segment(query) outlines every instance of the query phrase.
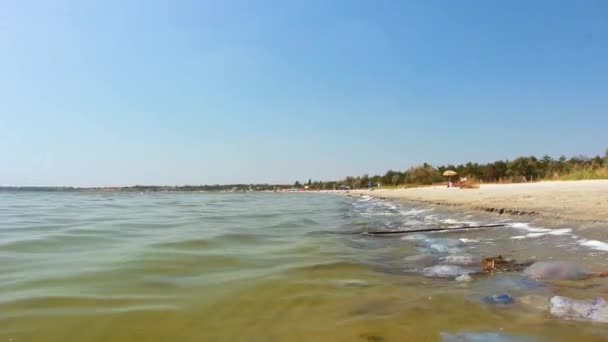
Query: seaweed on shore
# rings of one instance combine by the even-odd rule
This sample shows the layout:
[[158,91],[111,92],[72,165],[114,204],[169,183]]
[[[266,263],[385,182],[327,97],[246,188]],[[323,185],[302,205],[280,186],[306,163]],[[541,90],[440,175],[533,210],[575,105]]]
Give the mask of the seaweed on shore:
[[533,263],[533,261],[518,262],[512,259],[507,259],[500,255],[494,257],[483,257],[481,263],[483,270],[487,272],[517,272],[522,271]]

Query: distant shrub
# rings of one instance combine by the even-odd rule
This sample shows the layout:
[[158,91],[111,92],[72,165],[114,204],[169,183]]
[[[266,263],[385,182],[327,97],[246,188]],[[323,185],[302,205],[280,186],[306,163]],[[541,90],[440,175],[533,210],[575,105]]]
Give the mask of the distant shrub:
[[601,179],[608,179],[608,168],[599,168],[597,169],[589,167],[577,169],[559,177],[558,179],[563,180],[580,180]]

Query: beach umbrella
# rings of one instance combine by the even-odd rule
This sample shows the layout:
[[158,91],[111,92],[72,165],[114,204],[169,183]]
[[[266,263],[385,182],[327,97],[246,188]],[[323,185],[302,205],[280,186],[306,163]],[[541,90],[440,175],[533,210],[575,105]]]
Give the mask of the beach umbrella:
[[458,173],[456,171],[452,170],[445,170],[447,171],[443,172],[443,176],[449,177],[448,178],[448,182],[451,182],[451,177],[454,176],[458,175]]
[[449,177],[458,175],[458,173],[456,171],[452,170],[446,170],[443,174],[443,176]]

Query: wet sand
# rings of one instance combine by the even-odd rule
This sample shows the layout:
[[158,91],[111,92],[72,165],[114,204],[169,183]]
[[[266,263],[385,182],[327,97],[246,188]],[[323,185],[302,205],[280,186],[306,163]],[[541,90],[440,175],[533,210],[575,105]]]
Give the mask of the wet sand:
[[588,180],[584,181],[557,181],[516,184],[482,184],[479,189],[468,189],[450,188],[439,186],[402,189],[357,190],[352,193],[399,200],[416,201],[440,205],[458,206],[466,208],[506,214],[535,216],[543,218],[585,222],[608,223],[608,180]]

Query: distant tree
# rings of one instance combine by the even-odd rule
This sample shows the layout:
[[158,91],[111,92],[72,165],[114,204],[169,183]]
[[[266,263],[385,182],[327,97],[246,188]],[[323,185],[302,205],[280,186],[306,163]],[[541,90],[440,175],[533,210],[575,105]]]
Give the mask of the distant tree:
[[550,155],[546,154],[541,158],[541,161],[545,164],[550,164],[554,162],[553,158]]
[[519,181],[520,180],[527,180],[529,176],[529,159],[526,157],[518,157],[511,162],[509,166],[512,176],[517,177]]
[[550,176],[553,171],[552,169],[553,167],[554,161],[552,157],[547,154],[543,156],[539,162],[540,172],[542,177],[546,177]]
[[391,178],[391,183],[394,187],[395,186],[399,184],[401,180],[401,176],[400,175],[395,173]]
[[312,181],[313,180],[309,179],[307,185],[310,186],[312,185]]
[[377,184],[381,184],[382,182],[382,177],[379,175],[375,175],[371,177],[371,179],[372,183]]
[[361,185],[364,187],[368,187],[368,185],[370,182],[370,180],[368,174],[365,174],[361,176]]
[[555,161],[553,165],[554,173],[559,176],[559,175],[564,174],[567,172],[568,172],[566,163],[567,159],[566,157],[562,155],[562,156],[559,157],[557,161]]
[[498,180],[498,173],[494,164],[493,163],[489,163],[484,166],[483,171],[483,180],[487,182],[494,182]]
[[294,184],[295,189],[296,188],[300,188],[301,187],[301,183],[298,181],[297,180]]
[[599,156],[595,156],[597,157],[592,158],[591,163],[591,167],[594,169],[600,168],[603,164],[603,158],[598,155]]
[[348,186],[352,188],[353,188],[354,184],[354,177],[350,176],[347,176],[344,181],[343,183]]
[[409,184],[431,184],[434,182],[443,181],[443,178],[437,169],[426,163],[423,165],[411,168],[404,173],[405,182]]
[[508,162],[506,161],[501,161],[501,160],[493,163],[496,174],[497,180],[500,181],[504,180],[507,176],[508,168]]
[[[564,156],[555,159],[548,155],[544,155],[540,159],[534,156],[521,156],[511,161],[507,160],[499,160],[492,163],[481,164],[472,162],[456,165],[448,164],[436,168],[427,163],[411,168],[403,172],[389,170],[383,175],[375,175],[371,177],[366,174],[359,177],[348,177],[337,184],[343,184],[353,187],[367,186],[370,182],[374,184],[390,184],[395,185],[404,184],[430,184],[446,180],[441,175],[445,170],[455,170],[460,176],[476,178],[488,182],[517,181],[533,181],[545,178],[557,178],[572,174],[572,179],[606,177],[604,171],[596,172],[603,168],[608,168],[608,148],[603,155],[591,158],[581,155],[572,157],[569,159]],[[336,186],[335,182],[330,186]]]
[[392,170],[388,170],[384,176],[382,178],[382,183],[387,184],[392,184],[393,180],[393,176],[397,173],[396,172]]

